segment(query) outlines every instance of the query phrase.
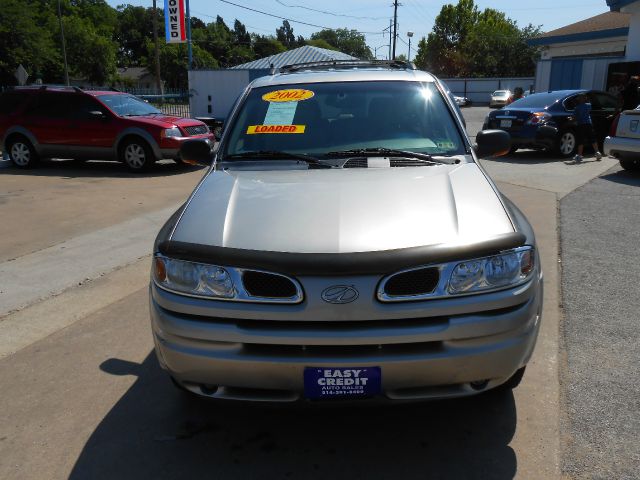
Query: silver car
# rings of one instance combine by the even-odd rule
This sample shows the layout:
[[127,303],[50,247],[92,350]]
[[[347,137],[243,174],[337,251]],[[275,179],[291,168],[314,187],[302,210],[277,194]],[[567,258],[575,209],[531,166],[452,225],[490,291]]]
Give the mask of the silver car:
[[511,96],[511,91],[507,90],[497,90],[491,94],[490,102],[489,106],[493,108],[498,108],[503,107],[508,104],[509,100]]
[[509,151],[509,134],[498,130],[479,132],[475,146],[468,140],[458,108],[434,76],[397,62],[333,62],[295,66],[252,82],[236,104],[215,154],[207,144],[193,139],[182,148],[183,160],[211,166],[186,203],[168,220],[155,241],[150,296],[151,322],[158,360],[180,389],[211,398],[281,402],[335,399],[367,399],[416,400],[474,395],[502,385],[516,387],[534,348],[541,320],[542,276],[533,230],[521,212],[499,192],[476,159]]

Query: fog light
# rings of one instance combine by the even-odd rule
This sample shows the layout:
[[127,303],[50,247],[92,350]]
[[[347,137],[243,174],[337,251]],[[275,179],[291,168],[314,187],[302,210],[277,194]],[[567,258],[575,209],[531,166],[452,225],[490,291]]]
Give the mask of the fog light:
[[489,382],[489,381],[490,380],[486,379],[484,380],[474,381],[470,383],[471,388],[477,391],[479,391],[485,389]]

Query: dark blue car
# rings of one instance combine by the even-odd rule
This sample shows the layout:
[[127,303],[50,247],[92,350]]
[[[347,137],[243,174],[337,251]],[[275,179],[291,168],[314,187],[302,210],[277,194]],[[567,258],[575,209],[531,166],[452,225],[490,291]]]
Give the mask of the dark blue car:
[[561,90],[529,95],[499,110],[491,112],[485,119],[483,129],[501,129],[508,132],[512,139],[512,154],[519,148],[544,149],[565,157],[573,156],[577,150],[578,140],[576,130],[577,125],[574,110],[579,94],[586,94],[592,106],[591,116],[598,142],[602,144],[610,129],[612,122],[621,109],[619,99],[605,92],[594,90]]

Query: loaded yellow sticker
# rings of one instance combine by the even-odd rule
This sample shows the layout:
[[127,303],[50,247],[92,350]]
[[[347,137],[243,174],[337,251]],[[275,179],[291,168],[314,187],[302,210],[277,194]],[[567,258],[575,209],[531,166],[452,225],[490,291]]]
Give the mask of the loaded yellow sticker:
[[306,100],[310,99],[314,96],[314,92],[309,90],[303,89],[285,89],[283,90],[279,90],[267,93],[262,96],[262,100],[269,102],[294,102]]
[[249,134],[301,134],[305,132],[306,125],[253,125],[248,127],[246,133]]

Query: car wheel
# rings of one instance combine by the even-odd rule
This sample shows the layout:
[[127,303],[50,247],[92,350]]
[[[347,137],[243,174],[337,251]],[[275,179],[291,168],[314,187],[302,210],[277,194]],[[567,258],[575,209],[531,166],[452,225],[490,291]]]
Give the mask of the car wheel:
[[514,146],[512,146],[509,151],[509,154],[513,154],[517,152],[519,148],[520,147]]
[[31,143],[26,139],[22,137],[18,137],[7,142],[7,149],[9,157],[16,167],[26,169],[31,168],[36,165],[39,159],[37,153]]
[[153,154],[149,146],[144,140],[137,138],[132,138],[124,141],[120,148],[120,152],[119,159],[127,166],[130,171],[137,172],[142,172],[148,170],[155,161]]
[[504,384],[502,384],[499,388],[506,390],[512,390],[516,388],[521,382],[526,369],[526,366],[519,368]]
[[622,158],[619,160],[621,167],[628,171],[632,172],[636,172],[640,171],[640,157],[636,157],[638,158]]
[[575,132],[568,130],[567,131],[561,132],[558,139],[557,151],[561,156],[566,157],[570,157],[574,155],[577,149],[577,138]]

